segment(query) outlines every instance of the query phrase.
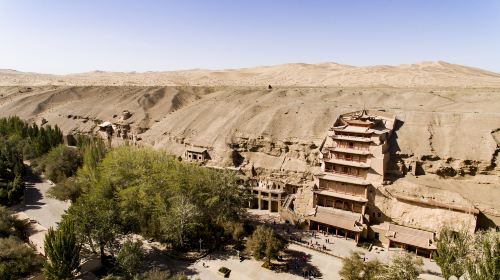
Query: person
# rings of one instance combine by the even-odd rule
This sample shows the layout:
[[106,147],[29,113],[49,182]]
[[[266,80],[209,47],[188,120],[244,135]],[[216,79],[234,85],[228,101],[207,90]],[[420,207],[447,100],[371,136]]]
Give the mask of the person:
[[202,263],[203,267],[205,267],[205,262]]

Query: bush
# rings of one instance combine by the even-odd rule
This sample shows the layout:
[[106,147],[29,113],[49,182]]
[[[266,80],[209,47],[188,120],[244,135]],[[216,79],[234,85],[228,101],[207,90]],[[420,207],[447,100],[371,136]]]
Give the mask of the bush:
[[457,171],[452,167],[448,166],[443,166],[445,167],[441,167],[436,171],[436,175],[443,178],[448,177],[453,177],[457,175]]
[[142,248],[142,244],[139,242],[135,242],[127,240],[123,245],[118,254],[117,259],[117,263],[119,268],[121,272],[130,277],[134,275],[139,269],[142,265],[142,261],[144,256],[144,253]]
[[3,206],[0,206],[0,238],[4,238],[8,237],[12,235],[21,239],[26,239],[26,234],[25,232],[28,225],[28,220],[19,220],[12,216],[13,213],[7,208]]
[[361,279],[365,280],[378,279],[377,277],[382,271],[384,267],[378,260],[368,261],[370,262],[364,262],[358,252],[352,252],[350,256],[342,260],[342,267],[339,274],[343,279],[348,280],[357,280]]
[[18,279],[27,276],[40,268],[43,262],[42,258],[37,255],[32,248],[25,244],[16,237],[12,236],[8,238],[0,238],[0,279],[5,280]]

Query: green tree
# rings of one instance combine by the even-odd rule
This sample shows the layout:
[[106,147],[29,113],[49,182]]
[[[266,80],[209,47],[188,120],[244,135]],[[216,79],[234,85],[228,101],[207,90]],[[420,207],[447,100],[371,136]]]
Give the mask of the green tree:
[[[75,188],[69,194],[78,193],[73,198],[81,195],[68,212],[80,221],[74,223],[86,243],[92,247],[97,242],[94,219],[100,215],[96,209],[113,208],[108,210],[110,224],[103,225],[99,228],[109,228],[112,223],[116,228],[108,232],[138,233],[178,247],[198,247],[198,239],[203,239],[205,244],[217,244],[224,234],[224,224],[237,221],[246,206],[247,191],[237,184],[236,176],[230,172],[206,168],[182,162],[164,152],[150,149],[125,146],[111,150],[98,162],[102,155],[99,147],[89,148],[84,154],[84,163],[75,176]],[[70,212],[81,212],[77,216]],[[69,195],[62,191],[63,196]]]
[[24,184],[22,180],[22,176],[24,168],[22,153],[18,145],[17,141],[21,141],[18,139],[6,139],[0,138],[0,204],[10,205],[18,201],[23,195]]
[[467,260],[466,269],[467,273],[465,278],[472,280],[491,280],[500,279],[500,232],[492,230],[486,232],[482,231],[478,232],[474,237],[473,247],[472,252]]
[[380,275],[384,268],[382,264],[378,260],[374,260],[367,262],[363,261],[359,252],[352,252],[349,257],[342,260],[342,267],[339,274],[343,279],[348,280],[367,280],[378,279],[377,277]]
[[52,148],[63,142],[62,133],[57,126],[53,127],[47,125],[40,128],[35,124],[31,125],[17,117],[9,117],[7,118],[0,118],[0,204],[9,205],[19,201],[23,194],[24,185],[21,179],[24,168],[23,159],[31,159],[39,157],[47,152]]
[[32,248],[15,237],[12,236],[8,238],[0,238],[0,279],[5,280],[11,280],[20,279],[27,276],[40,268],[43,262],[42,258],[37,255]]
[[423,260],[408,253],[402,253],[397,255],[393,258],[391,262],[382,274],[380,279],[385,280],[399,280],[403,279],[408,280],[416,280],[422,271],[423,264]]
[[81,196],[82,190],[75,180],[75,177],[70,177],[58,182],[55,186],[51,187],[48,191],[49,196],[63,201],[69,200],[73,203],[75,203],[77,199]]
[[[60,200],[70,200],[74,203],[84,192],[89,192],[93,185],[98,183],[98,172],[97,168],[100,162],[104,157],[107,151],[102,139],[81,135],[77,135],[77,149],[71,148],[67,148],[66,155],[70,149],[74,155],[73,159],[64,165],[71,167],[64,169],[69,172],[57,172],[63,175],[56,185],[49,189],[49,195]],[[59,152],[55,155],[62,155],[65,157],[64,153]],[[53,154],[52,150],[49,154]],[[76,171],[76,167],[80,167]]]
[[40,161],[41,161],[39,168],[43,171],[47,177],[54,182],[57,183],[62,181],[69,177],[73,176],[82,163],[82,158],[79,151],[75,148],[62,145],[60,145],[50,150]]
[[251,236],[248,239],[246,245],[246,250],[253,256],[258,260],[265,259],[267,265],[269,268],[271,264],[271,260],[277,258],[280,252],[284,250],[287,245],[286,241],[275,233],[272,229],[262,226],[258,226]]
[[165,205],[165,210],[162,214],[167,218],[161,219],[161,229],[165,237],[173,242],[177,247],[184,247],[186,239],[186,235],[194,230],[197,225],[197,216],[200,214],[197,206],[190,202],[187,196],[182,194],[172,198],[170,203]]
[[119,206],[121,221],[126,230],[132,231],[156,238],[161,241],[170,243],[177,247],[196,246],[200,237],[208,244],[215,244],[223,232],[222,224],[227,221],[236,221],[245,206],[245,191],[239,187],[233,174],[196,166],[192,164],[180,162],[174,157],[163,152],[145,148],[121,147],[111,151],[99,165],[99,181],[93,186],[98,186],[101,196],[115,199]]
[[47,280],[58,280],[71,279],[75,271],[79,265],[81,245],[77,241],[73,224],[66,222],[62,222],[56,230],[49,228],[45,238],[44,249],[47,260],[44,267],[44,274]]
[[142,244],[139,242],[135,242],[128,240],[124,242],[117,256],[116,260],[119,268],[127,277],[131,277],[136,274],[139,269],[142,265],[142,262],[144,257],[144,253],[142,248]]
[[101,261],[105,261],[105,249],[112,249],[117,236],[121,232],[120,228],[117,207],[113,200],[108,199],[91,194],[89,194],[79,198],[76,203],[71,205],[63,219],[64,222],[69,222],[73,223],[78,237],[81,242],[89,245],[93,252],[97,252],[95,248],[99,248]]
[[447,227],[444,227],[439,234],[436,245],[437,249],[434,255],[436,262],[441,269],[444,278],[447,279],[451,276],[460,277],[465,273],[465,264],[470,252],[471,235],[464,229],[456,232]]

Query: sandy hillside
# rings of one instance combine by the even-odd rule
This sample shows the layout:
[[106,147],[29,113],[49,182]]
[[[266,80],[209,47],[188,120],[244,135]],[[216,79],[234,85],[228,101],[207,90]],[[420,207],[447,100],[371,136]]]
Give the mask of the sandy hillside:
[[[339,114],[364,108],[395,114],[400,121],[394,140],[394,160],[420,160],[426,173],[433,175],[441,168],[451,168],[459,173],[465,171],[465,176],[458,175],[433,187],[456,191],[488,213],[497,213],[500,221],[500,206],[497,200],[492,200],[490,194],[500,194],[500,168],[497,160],[500,150],[500,75],[476,69],[439,62],[392,67],[384,66],[362,68],[331,64],[310,65],[298,64],[214,72],[198,70],[173,72],[132,74],[96,72],[78,75],[58,76],[2,71],[0,79],[0,91],[0,116],[17,115],[40,123],[43,118],[50,124],[57,124],[66,132],[96,132],[98,122],[109,121],[130,128],[130,134],[137,134],[143,144],[165,149],[180,156],[188,146],[206,147],[212,159],[209,164],[219,166],[238,166],[248,170],[254,170],[261,176],[273,175],[284,181],[299,183],[310,181],[317,170],[319,148],[334,120]],[[123,122],[120,117],[123,110],[129,110],[133,115]],[[171,84],[176,86],[149,86],[152,84]],[[90,84],[106,84],[106,86],[80,86]],[[324,87],[312,87],[308,85],[333,85]],[[266,89],[269,83],[274,86],[272,90]],[[139,84],[145,86],[131,86],[122,84]]]
[[0,85],[6,86],[19,85],[64,85],[81,86],[98,85],[102,86],[119,85],[165,86],[265,86],[269,84],[279,86],[322,86],[367,87],[377,86],[406,87],[500,87],[500,74],[479,69],[438,61],[440,62],[425,62],[409,65],[357,67],[333,63],[313,64],[286,64],[274,66],[224,70],[193,70],[162,72],[131,73],[94,71],[95,72],[66,75],[53,75],[19,72],[12,70],[0,70]]

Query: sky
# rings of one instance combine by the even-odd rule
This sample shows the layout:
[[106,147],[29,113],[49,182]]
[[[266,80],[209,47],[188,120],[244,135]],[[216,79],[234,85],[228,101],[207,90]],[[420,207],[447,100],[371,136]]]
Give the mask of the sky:
[[335,62],[348,65],[363,66],[384,64],[393,65],[441,60],[500,72],[500,0],[472,0],[364,0],[339,1],[331,0],[176,0],[151,1],[105,0],[0,0],[0,69],[12,69],[31,72],[62,74],[92,71],[159,71],[200,68],[209,69],[237,68],[300,62],[305,63]]

